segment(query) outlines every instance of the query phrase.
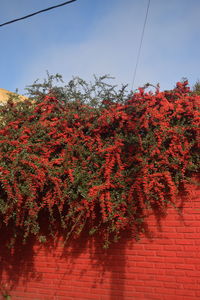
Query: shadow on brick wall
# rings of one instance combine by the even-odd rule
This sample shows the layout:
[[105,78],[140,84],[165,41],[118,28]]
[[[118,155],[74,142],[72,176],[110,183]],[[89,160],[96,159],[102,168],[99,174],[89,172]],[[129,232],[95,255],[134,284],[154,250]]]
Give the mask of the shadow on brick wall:
[[[34,238],[28,239],[25,245],[21,240],[17,240],[13,248],[8,248],[7,244],[10,237],[9,229],[1,228],[0,234],[1,238],[0,249],[0,285],[1,283],[0,297],[2,294],[2,290],[8,290],[14,293],[21,287],[26,286],[26,291],[29,291],[29,282],[41,283],[41,289],[46,289],[46,296],[50,293],[49,286],[49,282],[51,282],[51,294],[49,299],[59,299],[60,296],[73,298],[78,299],[93,295],[95,299],[106,299],[113,300],[126,298],[124,295],[126,288],[125,284],[127,273],[127,263],[126,256],[127,244],[136,242],[132,234],[127,232],[117,243],[111,243],[109,249],[104,249],[102,240],[99,236],[88,237],[85,230],[78,239],[74,239],[70,238],[65,245],[63,242],[63,236],[61,233],[56,235],[51,241],[51,239],[45,244],[38,244]],[[162,219],[166,217],[164,211],[155,206],[152,212],[155,218],[158,231],[162,231]],[[151,242],[154,237],[148,227],[148,223],[145,223],[137,230]],[[179,212],[181,216],[184,205],[184,196],[179,204]],[[45,228],[46,222],[44,218],[43,223]],[[43,299],[37,297],[34,299]]]
[[[71,296],[77,299],[83,299],[87,297],[87,293],[94,296],[94,299],[102,299],[109,294],[109,300],[123,299],[124,291],[125,287],[124,282],[126,274],[126,265],[127,261],[125,256],[126,246],[130,239],[129,233],[117,243],[111,243],[109,249],[104,249],[102,240],[98,236],[90,237],[84,231],[78,239],[69,239],[66,244],[63,244],[63,239],[62,235],[58,236],[52,240],[50,240],[45,244],[37,244],[34,238],[28,239],[25,245],[21,240],[17,240],[13,248],[9,248],[7,244],[9,240],[9,230],[4,228],[0,233],[1,238],[0,251],[0,299],[3,294],[11,294],[15,296],[15,292],[20,290],[25,300],[26,298],[26,292],[29,292],[29,283],[32,283],[31,287],[37,286],[38,282],[42,285],[41,289],[47,290],[46,295],[48,297],[49,282],[55,282],[51,286],[53,290],[49,295],[49,299],[58,299],[62,295],[66,297]],[[100,294],[98,293],[103,293],[102,286],[106,294],[101,294],[102,298],[98,298]],[[43,299],[38,297],[34,299]]]
[[0,296],[4,293],[8,292],[17,286],[20,280],[25,283],[31,279],[37,279],[39,278],[34,266],[34,253],[33,246],[35,242],[33,238],[27,240],[27,243],[25,244],[20,240],[16,240],[14,246],[10,246],[10,230],[5,228],[1,228],[0,233],[1,240],[0,245]]

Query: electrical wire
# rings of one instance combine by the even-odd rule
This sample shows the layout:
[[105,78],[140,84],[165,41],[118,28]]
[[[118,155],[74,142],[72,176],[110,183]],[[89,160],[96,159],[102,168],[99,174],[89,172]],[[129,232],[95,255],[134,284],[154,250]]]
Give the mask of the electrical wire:
[[0,24],[0,27],[8,25],[12,23],[20,21],[31,17],[44,12],[60,7],[71,3],[76,1],[78,0],[71,0],[67,1],[63,3],[49,7],[45,9],[40,10],[22,17],[14,19],[10,21]]
[[141,38],[139,46],[138,51],[136,62],[135,68],[134,71],[133,78],[132,82],[131,89],[133,89],[136,77],[139,61],[142,47],[142,46],[144,35],[146,25],[147,21],[148,14],[150,5],[150,0],[148,0],[147,8],[145,17],[142,31]]

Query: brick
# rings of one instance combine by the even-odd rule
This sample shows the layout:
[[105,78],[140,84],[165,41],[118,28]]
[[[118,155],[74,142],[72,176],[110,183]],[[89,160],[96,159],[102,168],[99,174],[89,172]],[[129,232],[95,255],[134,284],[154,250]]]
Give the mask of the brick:
[[161,246],[167,245],[171,244],[170,245],[176,244],[175,243],[176,240],[170,237],[168,238],[164,238],[155,240],[155,242],[159,245],[163,245]]
[[170,288],[177,289],[183,287],[181,286],[180,285],[180,284],[176,282],[165,282],[164,285],[164,287],[168,288],[172,289]]
[[199,248],[198,246],[194,244],[195,245],[184,245],[184,249],[187,251],[193,251],[198,252],[200,250],[200,246]]
[[200,297],[200,291],[196,291],[195,294],[198,298],[199,296],[198,300]]
[[189,258],[185,258],[185,263],[188,264],[195,264],[193,265],[197,266],[199,265],[200,267],[200,258],[195,258],[195,254],[193,257]]
[[150,262],[136,262],[136,267],[142,267],[149,268],[153,268],[154,266],[154,264]]
[[[167,226],[171,228],[172,226],[172,228],[176,228],[180,227],[181,223],[180,220],[171,220],[167,222]],[[175,230],[175,234],[176,232],[178,230]]]
[[196,233],[196,228],[194,227],[186,226],[188,227],[184,226],[182,227],[176,227],[176,230],[179,234],[179,232],[182,233],[191,233],[189,234],[193,233],[192,234]]
[[150,259],[152,263],[156,263],[159,262],[163,263],[165,261],[165,257],[157,256],[156,256],[149,258],[150,257],[146,257],[146,260],[149,260]]
[[141,256],[150,257],[151,256],[155,256],[156,255],[156,251],[148,250],[149,251],[145,250],[147,251],[140,251],[139,254]]
[[146,261],[146,259],[147,255],[142,255],[144,256],[139,255],[135,255],[132,257],[128,257],[128,262],[130,265],[135,262],[140,261]]
[[183,264],[185,263],[185,258],[181,257],[166,257],[165,259],[165,263],[171,263],[180,264],[178,263]]
[[177,245],[194,245],[195,243],[196,242],[192,239],[183,239],[185,238],[182,239],[178,238],[180,239],[176,239],[176,241],[175,241]]
[[164,250],[175,251],[183,251],[184,249],[184,245],[164,245],[164,248],[163,246]]
[[[173,295],[171,299],[176,300],[198,300],[195,298],[191,297],[188,299],[187,295],[185,298],[183,295],[179,296],[177,295]],[[164,295],[163,298],[163,300],[169,300],[169,296],[168,295]]]
[[125,283],[127,286],[131,286],[133,288],[135,286],[141,286],[145,285],[145,281],[143,280],[134,280],[128,279],[130,280],[126,280]]
[[176,280],[176,282],[183,283],[185,285],[187,283],[193,283],[191,284],[197,283],[197,280],[195,278],[187,276],[180,276],[178,277],[177,275]]
[[[175,295],[175,293],[176,289],[171,288],[171,289],[163,287],[164,288],[155,288],[155,292],[156,294],[165,295]],[[171,298],[172,300],[172,297]]]
[[158,282],[162,281],[163,283],[166,282],[171,282],[176,281],[174,279],[175,277],[173,273],[173,275],[169,274],[172,276],[166,275],[160,275],[157,277],[157,281],[160,281]]
[[147,293],[145,292],[150,293],[154,292],[154,288],[153,287],[143,286],[141,287],[135,287],[136,292],[137,292]]
[[[113,245],[106,251],[102,250],[101,240],[96,239],[95,244],[93,239],[88,243],[84,243],[84,238],[77,240],[71,245],[69,244],[65,249],[61,247],[62,242],[60,238],[58,245],[49,249],[47,247],[35,246],[33,256],[23,260],[24,264],[20,265],[21,276],[15,277],[15,285],[11,293],[12,299],[39,300],[74,300],[78,299],[91,300],[130,300],[134,299],[143,300],[196,300],[200,298],[200,225],[200,214],[194,208],[199,208],[200,190],[198,196],[195,200],[195,205],[191,202],[184,207],[183,220],[180,217],[173,209],[169,209],[167,217],[162,220],[162,231],[158,229],[154,216],[149,217],[149,227],[153,232],[151,241],[143,235],[139,242],[132,241],[125,238],[118,243]],[[18,269],[19,261],[13,259],[13,263],[10,267],[8,262],[5,268],[0,266],[2,280],[12,279],[9,270],[13,272]],[[9,276],[5,275],[7,271]],[[3,259],[3,252],[1,256]]]
[[196,256],[196,253],[193,251],[184,251],[180,252],[177,252],[176,256],[177,254],[177,257],[182,257],[186,259],[187,258],[191,258]]
[[[149,280],[148,282],[148,286],[153,287],[160,287],[164,286],[164,282],[156,280],[153,281]],[[146,281],[145,284],[146,286]]]
[[157,269],[165,269],[163,270],[170,269],[174,269],[174,263],[167,263],[163,262],[165,263],[157,263],[155,264]]
[[147,281],[151,280],[155,280],[153,279],[157,277],[152,273],[153,274],[146,274],[148,273],[142,274],[138,273],[137,276],[138,279],[141,280]]
[[200,291],[200,287],[199,284],[195,283],[184,283],[184,289],[192,290],[196,291]]
[[149,294],[151,293],[144,293],[144,298],[142,299],[155,300],[160,300],[160,295],[156,295],[155,293]]
[[[185,270],[186,275],[190,277],[191,277],[195,278],[193,277],[198,278],[200,277],[200,272],[194,269],[195,270]],[[194,267],[195,269],[195,266]]]
[[190,297],[191,296],[195,296],[195,291],[193,290],[189,290],[182,288],[184,289],[177,289],[175,293],[177,295],[181,295]]
[[167,251],[163,250],[165,251],[157,251],[156,254],[158,256],[170,257],[174,257],[176,254],[176,252],[174,251]]
[[[156,244],[149,244],[145,245],[145,249],[148,250],[161,250],[162,249],[161,245],[159,245],[155,243]],[[163,247],[164,249],[164,246]]]
[[200,271],[200,264],[198,262],[198,265],[195,265],[195,269],[199,271]]
[[190,270],[194,270],[195,268],[196,267],[192,264],[175,264],[175,268],[178,269]]

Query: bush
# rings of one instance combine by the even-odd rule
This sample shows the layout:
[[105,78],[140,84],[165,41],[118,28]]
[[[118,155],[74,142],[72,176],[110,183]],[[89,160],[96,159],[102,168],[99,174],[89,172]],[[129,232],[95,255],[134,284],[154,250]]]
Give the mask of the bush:
[[[17,103],[10,102],[1,109],[0,116],[2,120],[0,131],[0,223],[13,228],[12,237],[23,236],[24,240],[33,233],[41,242],[61,229],[67,239],[70,235],[77,237],[85,227],[90,235],[98,231],[107,246],[111,240],[117,240],[124,230],[130,230],[134,236],[139,232],[147,210],[165,210],[168,203],[176,205],[177,194],[195,173],[199,173],[199,151],[200,121],[199,96],[191,92],[186,82],[178,83],[174,90],[161,92],[157,88],[155,92],[146,92],[143,87],[133,94],[127,92],[125,86],[118,91],[112,86],[104,83],[105,76],[97,80],[93,85],[77,78],[64,87],[53,86],[53,80],[57,77],[52,77],[44,84],[35,84],[29,88],[29,96],[34,100]],[[48,227],[43,233],[41,225],[45,217]]]

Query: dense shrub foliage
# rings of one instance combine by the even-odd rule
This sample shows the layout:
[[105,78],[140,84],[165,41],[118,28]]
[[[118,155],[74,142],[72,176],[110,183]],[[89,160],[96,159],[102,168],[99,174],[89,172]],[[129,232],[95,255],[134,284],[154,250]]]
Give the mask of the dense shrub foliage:
[[[130,230],[133,234],[137,233],[148,209],[165,209],[168,202],[176,206],[176,199],[179,188],[183,189],[185,184],[193,174],[199,172],[200,118],[200,96],[191,92],[186,82],[178,84],[173,90],[161,92],[157,89],[154,94],[141,89],[123,101],[115,101],[111,99],[103,99],[100,105],[90,105],[78,98],[72,101],[62,94],[50,92],[46,95],[40,95],[32,102],[27,101],[15,104],[11,101],[5,106],[1,108],[0,147],[0,226],[11,226],[13,230],[13,237],[21,234],[25,238],[32,234],[36,235],[42,242],[50,234],[55,234],[59,227],[67,238],[70,234],[76,238],[85,227],[91,235],[98,231],[106,242],[118,238],[123,230]],[[48,229],[43,233],[40,228],[44,219]]]

